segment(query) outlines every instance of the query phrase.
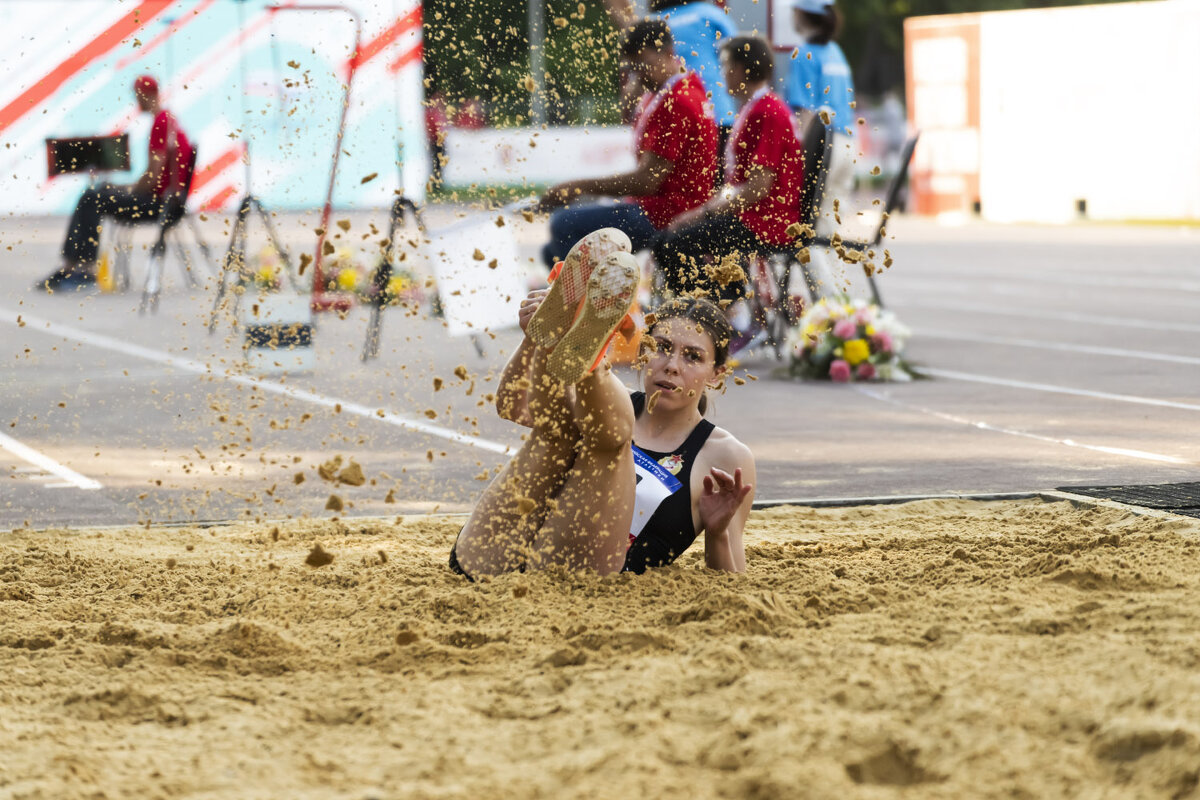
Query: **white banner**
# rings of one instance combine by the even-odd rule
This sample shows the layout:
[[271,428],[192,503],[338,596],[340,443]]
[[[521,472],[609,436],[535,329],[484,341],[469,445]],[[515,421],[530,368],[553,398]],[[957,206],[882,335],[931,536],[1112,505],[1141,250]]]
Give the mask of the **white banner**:
[[447,162],[444,169],[444,182],[451,186],[517,184],[548,184],[575,178],[608,175],[630,170],[636,166],[631,128],[623,126],[594,126],[571,128],[526,128],[483,130],[449,129],[445,141]]

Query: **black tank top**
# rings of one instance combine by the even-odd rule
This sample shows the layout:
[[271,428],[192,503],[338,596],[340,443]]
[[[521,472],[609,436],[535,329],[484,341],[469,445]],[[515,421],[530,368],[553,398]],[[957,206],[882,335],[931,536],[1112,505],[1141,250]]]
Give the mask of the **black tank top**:
[[[670,452],[657,452],[633,446],[638,483],[634,515],[630,535],[631,542],[622,571],[643,573],[646,569],[670,564],[692,544],[697,535],[693,522],[690,488],[690,480],[693,463],[715,426],[707,420],[701,420],[678,448]],[[645,392],[632,392],[631,397],[636,418],[641,415],[645,404]]]

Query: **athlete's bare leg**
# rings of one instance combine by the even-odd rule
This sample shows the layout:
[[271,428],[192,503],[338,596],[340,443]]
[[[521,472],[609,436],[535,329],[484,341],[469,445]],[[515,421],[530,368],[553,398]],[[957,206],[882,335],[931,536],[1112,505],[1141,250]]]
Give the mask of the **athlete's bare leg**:
[[457,541],[455,554],[468,575],[492,575],[518,570],[527,564],[535,536],[548,516],[551,498],[560,490],[573,463],[580,436],[572,411],[571,387],[564,387],[547,379],[545,369],[548,351],[532,345],[530,352],[528,403],[533,426],[518,452],[501,470],[485,490]]
[[607,361],[575,386],[574,421],[581,437],[578,453],[534,540],[530,568],[561,566],[574,570],[594,570],[602,574],[617,572],[623,567],[633,513],[636,482],[631,446],[634,414],[628,390],[612,373]]

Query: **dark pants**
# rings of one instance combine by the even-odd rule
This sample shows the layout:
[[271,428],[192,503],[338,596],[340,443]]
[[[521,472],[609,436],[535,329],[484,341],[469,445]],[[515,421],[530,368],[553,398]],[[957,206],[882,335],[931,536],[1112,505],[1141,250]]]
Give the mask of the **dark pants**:
[[[673,234],[664,234],[654,246],[653,252],[656,263],[672,293],[679,294],[703,290],[715,297],[732,300],[744,296],[745,281],[734,281],[721,285],[710,276],[708,256],[713,256],[712,261],[731,266],[735,264],[744,270],[748,254],[767,249],[754,234],[733,215],[723,214],[700,221]],[[724,269],[717,269],[718,274],[723,275]]]
[[725,183],[725,170],[726,166],[724,162],[726,152],[727,144],[732,133],[732,125],[722,125],[718,127],[718,149],[717,168],[715,178],[715,185],[719,190]]
[[70,220],[62,250],[62,256],[66,266],[84,265],[89,267],[95,263],[98,252],[101,226],[104,216],[136,223],[156,220],[160,213],[162,204],[158,198],[135,193],[127,187],[105,183],[86,190],[80,199]]
[[595,230],[606,227],[614,227],[623,231],[629,238],[634,252],[648,248],[658,231],[638,204],[619,200],[566,207],[557,210],[549,217],[550,240],[544,247],[542,253],[543,260],[548,268],[563,259],[578,240]]

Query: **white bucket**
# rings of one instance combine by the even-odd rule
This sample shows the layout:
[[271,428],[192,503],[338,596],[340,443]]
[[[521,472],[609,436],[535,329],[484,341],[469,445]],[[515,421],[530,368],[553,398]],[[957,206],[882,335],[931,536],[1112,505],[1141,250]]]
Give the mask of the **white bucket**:
[[315,354],[312,346],[313,340],[312,314],[309,296],[279,292],[269,292],[245,297],[240,305],[246,363],[252,371],[263,373],[305,372],[315,369]]

